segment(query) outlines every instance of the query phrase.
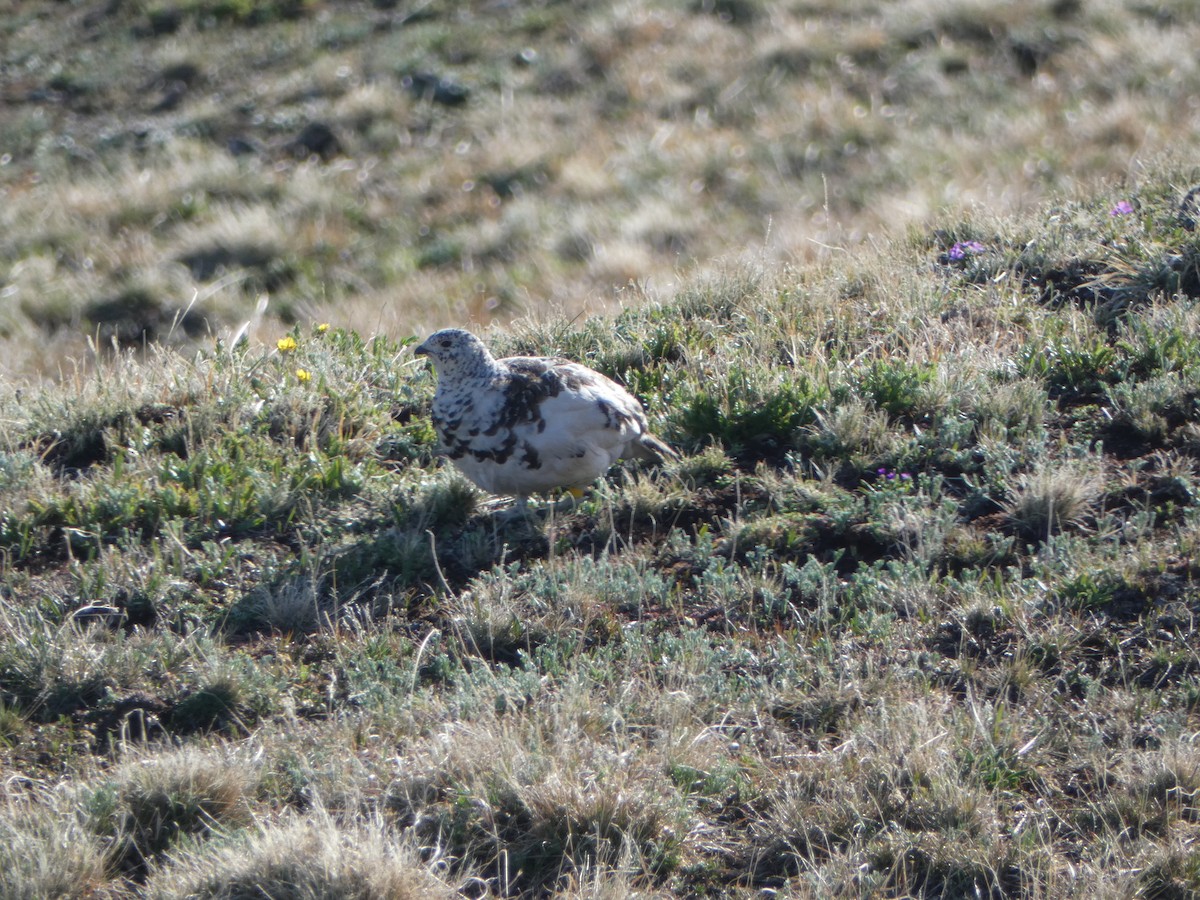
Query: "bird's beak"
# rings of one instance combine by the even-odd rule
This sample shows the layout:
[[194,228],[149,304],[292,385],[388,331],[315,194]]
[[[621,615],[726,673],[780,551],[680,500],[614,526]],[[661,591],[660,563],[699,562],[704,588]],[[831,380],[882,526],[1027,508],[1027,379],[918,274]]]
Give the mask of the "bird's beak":
[[429,355],[429,351],[423,342],[413,349],[413,356],[425,356]]

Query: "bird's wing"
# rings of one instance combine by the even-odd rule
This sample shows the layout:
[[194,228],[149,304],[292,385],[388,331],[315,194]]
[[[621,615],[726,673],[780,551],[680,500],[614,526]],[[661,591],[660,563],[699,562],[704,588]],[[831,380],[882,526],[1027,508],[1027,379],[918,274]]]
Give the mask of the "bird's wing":
[[559,359],[550,360],[519,358],[506,361],[513,380],[507,395],[505,421],[525,438],[533,440],[543,455],[554,456],[574,455],[584,448],[594,448],[618,454],[635,438],[646,431],[646,419],[638,401],[612,380],[584,366]]

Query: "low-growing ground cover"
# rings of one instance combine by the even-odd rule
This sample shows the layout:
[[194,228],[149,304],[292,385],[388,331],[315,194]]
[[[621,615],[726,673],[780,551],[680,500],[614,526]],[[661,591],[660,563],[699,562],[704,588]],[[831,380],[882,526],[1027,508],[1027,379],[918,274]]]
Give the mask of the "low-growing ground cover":
[[0,394],[0,883],[3,896],[295,897],[559,896],[872,896],[1187,897],[1200,892],[1200,637],[1197,633],[1197,461],[1200,456],[1200,245],[1181,203],[1196,172],[1165,166],[1139,188],[1048,207],[1026,220],[974,217],[813,267],[734,270],[613,318],[488,334],[499,352],[554,352],[580,359],[618,379],[644,400],[656,430],[685,455],[667,468],[616,470],[573,510],[536,524],[502,522],[491,504],[436,460],[427,413],[433,378],[404,342],[362,337],[331,322],[299,325],[265,348],[244,343],[122,357],[59,385]]

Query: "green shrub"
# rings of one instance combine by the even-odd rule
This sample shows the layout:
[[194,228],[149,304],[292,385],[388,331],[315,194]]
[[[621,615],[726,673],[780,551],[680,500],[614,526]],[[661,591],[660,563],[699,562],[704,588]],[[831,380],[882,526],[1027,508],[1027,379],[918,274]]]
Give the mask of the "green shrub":
[[750,465],[759,460],[779,461],[787,452],[802,447],[803,429],[814,421],[817,407],[828,395],[813,379],[799,373],[778,381],[765,383],[745,370],[736,370],[730,373],[721,391],[697,390],[681,402],[670,419],[675,429],[696,447],[715,441],[743,465]]

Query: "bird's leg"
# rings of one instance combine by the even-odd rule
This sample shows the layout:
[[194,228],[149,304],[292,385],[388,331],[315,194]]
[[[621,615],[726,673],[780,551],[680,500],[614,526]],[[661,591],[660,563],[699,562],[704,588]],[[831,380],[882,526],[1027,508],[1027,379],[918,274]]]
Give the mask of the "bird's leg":
[[578,487],[573,487],[566,490],[563,497],[558,500],[551,508],[556,512],[568,512],[572,511],[577,507],[578,503],[585,495],[585,490]]
[[534,517],[529,508],[528,503],[528,497],[523,495],[519,495],[514,498],[514,504],[507,509],[497,512],[497,517],[505,521],[512,521],[517,519],[521,519],[527,522],[531,521]]
[[571,488],[566,490],[560,499],[536,510],[530,508],[527,496],[515,496],[513,505],[507,509],[498,511],[495,516],[506,522],[521,519],[533,525],[539,521],[541,512],[557,513],[574,511],[580,499],[586,494],[582,488]]

